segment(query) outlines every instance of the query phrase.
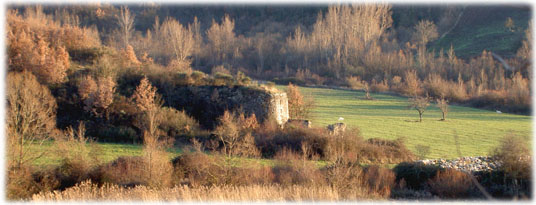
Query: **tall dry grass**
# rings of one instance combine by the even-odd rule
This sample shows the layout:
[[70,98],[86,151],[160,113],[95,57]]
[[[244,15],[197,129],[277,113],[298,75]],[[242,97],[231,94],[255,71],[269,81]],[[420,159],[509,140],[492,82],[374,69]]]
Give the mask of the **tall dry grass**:
[[186,186],[177,186],[173,188],[157,189],[152,189],[145,186],[137,186],[133,188],[123,188],[116,185],[104,185],[100,187],[88,181],[86,181],[63,191],[57,191],[41,193],[32,196],[33,202],[42,201],[335,201],[373,199],[379,199],[379,196],[369,195],[359,189],[355,189],[350,193],[345,193],[346,197],[341,197],[341,194],[335,189],[329,186],[308,186],[298,185],[286,186],[272,185],[224,186],[204,186],[193,188]]

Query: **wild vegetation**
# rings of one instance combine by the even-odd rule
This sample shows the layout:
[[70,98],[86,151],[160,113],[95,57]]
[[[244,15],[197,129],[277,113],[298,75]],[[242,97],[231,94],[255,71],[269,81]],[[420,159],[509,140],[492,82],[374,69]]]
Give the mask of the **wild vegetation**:
[[[489,112],[447,104],[452,103],[525,114],[531,111],[531,24],[518,26],[519,15],[505,19],[504,29],[519,36],[519,45],[510,56],[481,49],[481,56],[456,57],[454,46],[436,51],[432,47],[443,42],[457,25],[456,14],[461,17],[466,8],[450,7],[443,9],[439,20],[421,18],[404,22],[414,16],[395,18],[404,9],[385,4],[333,5],[328,7],[288,8],[302,13],[295,16],[302,18],[304,25],[282,21],[279,16],[270,15],[270,8],[233,9],[215,18],[210,13],[214,8],[210,7],[198,17],[175,7],[166,8],[151,4],[131,7],[106,4],[90,5],[11,5],[7,12],[7,57],[7,198],[11,200],[110,200],[335,200],[410,198],[424,192],[448,199],[493,197],[531,198],[530,153],[525,139],[514,137],[498,140],[513,123],[522,136],[528,133],[527,116],[508,114],[500,116],[509,121],[499,126],[488,120]],[[490,126],[500,130],[472,146],[498,147],[494,155],[505,164],[501,168],[474,176],[464,172],[423,166],[412,162],[427,155],[436,157],[455,146],[458,153],[482,153],[483,148],[469,151],[459,148],[480,131],[494,132]],[[272,82],[261,85],[247,76],[262,80],[270,80],[286,85],[290,118],[298,120],[315,120],[315,126],[278,125],[273,116],[247,111],[247,106],[262,107],[253,104],[254,96],[278,91]],[[446,137],[437,127],[462,132],[440,150],[432,145],[437,142],[437,136],[419,139],[423,144],[414,143],[424,133]],[[378,93],[387,93],[410,97],[409,107],[418,111],[420,124],[386,117],[408,111],[407,99]],[[107,145],[102,142],[139,145],[126,155],[102,156]],[[397,108],[376,109],[383,115],[370,117],[372,111],[355,114],[355,104],[393,106]],[[297,87],[297,85],[348,87],[365,91],[364,98],[356,98],[360,92]],[[244,26],[245,19],[239,13],[258,13],[265,20],[258,26]],[[400,128],[400,123],[412,129],[414,136],[399,136],[390,132]],[[351,126],[329,131],[324,126],[333,123],[337,117]],[[429,102],[436,102],[443,116],[433,121],[428,117],[440,113]],[[460,123],[482,121],[486,126],[464,126]],[[271,159],[271,164],[241,162]],[[350,105],[338,106],[335,102],[345,104],[350,96]],[[284,9],[273,9],[277,13],[289,13]]]

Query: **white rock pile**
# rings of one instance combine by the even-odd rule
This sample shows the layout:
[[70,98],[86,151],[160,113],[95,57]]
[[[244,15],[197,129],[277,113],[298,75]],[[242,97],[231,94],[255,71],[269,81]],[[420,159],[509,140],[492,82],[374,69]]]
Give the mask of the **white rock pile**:
[[421,160],[417,161],[427,165],[437,165],[443,168],[451,168],[456,169],[462,171],[470,172],[489,171],[495,170],[499,168],[502,164],[501,162],[497,160],[492,157],[486,156],[478,156],[476,157],[463,157],[456,159],[451,160],[441,159],[431,159]]

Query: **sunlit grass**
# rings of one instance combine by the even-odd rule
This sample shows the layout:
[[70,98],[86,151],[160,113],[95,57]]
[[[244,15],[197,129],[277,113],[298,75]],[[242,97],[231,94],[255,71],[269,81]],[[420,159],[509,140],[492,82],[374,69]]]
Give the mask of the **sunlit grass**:
[[[132,144],[104,143],[97,143],[97,151],[96,152],[99,163],[107,163],[124,156],[142,156],[142,145]],[[36,144],[29,147],[32,152],[46,153],[42,157],[35,160],[33,164],[39,167],[60,165],[62,159],[54,150],[54,141],[46,141],[40,146]],[[274,166],[277,164],[275,160],[269,159],[257,158],[235,157],[226,157],[227,161],[224,163],[229,163],[230,166],[242,167],[269,166]],[[178,147],[174,147],[167,150],[168,151],[170,160],[179,156],[185,151]],[[328,162],[322,160],[313,162],[319,167],[327,166]],[[206,153],[210,156],[212,154]]]
[[[499,143],[501,138],[509,134],[527,137],[528,143],[531,139],[532,116],[515,115],[503,113],[499,114],[493,111],[451,105],[446,121],[440,121],[442,112],[433,104],[427,109],[423,116],[423,122],[418,123],[418,113],[414,110],[407,109],[407,98],[383,94],[371,94],[375,100],[363,100],[364,92],[355,91],[299,87],[303,94],[313,95],[316,106],[312,113],[312,125],[322,127],[338,122],[339,117],[344,117],[343,122],[350,127],[359,127],[363,138],[374,138],[395,139],[399,137],[405,137],[408,148],[415,152],[415,145],[425,145],[431,148],[428,158],[453,158],[458,157],[455,136],[457,134],[462,156],[473,156],[488,155]],[[283,91],[286,86],[276,86]]]

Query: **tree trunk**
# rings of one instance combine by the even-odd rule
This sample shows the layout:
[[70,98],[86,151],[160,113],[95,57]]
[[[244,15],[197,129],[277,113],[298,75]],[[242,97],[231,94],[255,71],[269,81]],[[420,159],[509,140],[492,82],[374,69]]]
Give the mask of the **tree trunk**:
[[420,120],[418,121],[421,122],[422,122],[422,113],[419,113]]

